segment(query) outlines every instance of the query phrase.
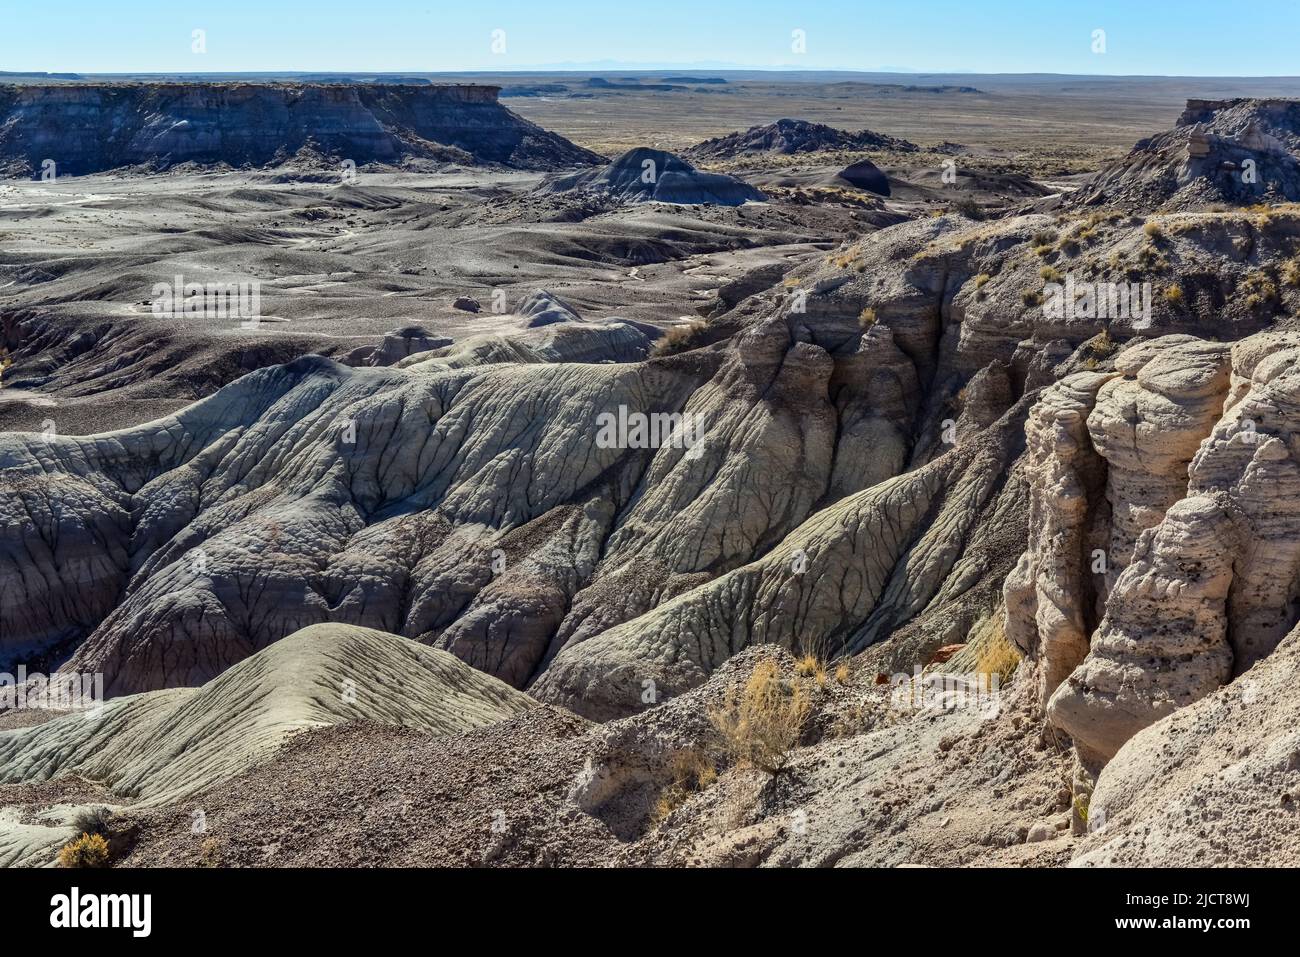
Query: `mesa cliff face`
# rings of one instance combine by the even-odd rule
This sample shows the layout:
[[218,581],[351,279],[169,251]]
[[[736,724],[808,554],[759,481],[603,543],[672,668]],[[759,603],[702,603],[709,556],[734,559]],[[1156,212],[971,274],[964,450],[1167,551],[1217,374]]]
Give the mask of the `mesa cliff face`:
[[0,170],[14,176],[39,173],[45,160],[53,160],[60,174],[85,174],[124,167],[168,168],[182,163],[257,166],[283,163],[302,153],[344,162],[396,164],[410,158],[463,163],[491,163],[523,169],[559,169],[598,162],[600,157],[515,115],[497,102],[498,87],[483,86],[203,83],[161,84],[93,84],[0,86]]

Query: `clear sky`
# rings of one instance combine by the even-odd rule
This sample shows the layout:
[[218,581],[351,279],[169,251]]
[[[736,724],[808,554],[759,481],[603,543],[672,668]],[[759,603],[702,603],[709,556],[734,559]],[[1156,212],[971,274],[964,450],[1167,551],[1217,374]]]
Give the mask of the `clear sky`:
[[[632,65],[644,68],[695,65],[773,68],[1231,76],[1300,75],[1300,0],[888,0],[382,0],[225,0],[203,3],[168,0],[0,0],[0,70],[61,72],[394,71],[470,71]],[[194,30],[204,30],[206,53],[192,51]],[[1094,52],[1094,30],[1105,30],[1105,52]],[[793,50],[795,30],[804,31],[805,51]]]

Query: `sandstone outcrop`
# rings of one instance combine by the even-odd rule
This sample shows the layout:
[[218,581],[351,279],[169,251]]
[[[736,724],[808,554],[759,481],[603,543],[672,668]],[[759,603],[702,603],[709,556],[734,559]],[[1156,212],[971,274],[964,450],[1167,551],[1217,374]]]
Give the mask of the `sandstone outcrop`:
[[1293,629],[1274,651],[1230,684],[1136,733],[1104,768],[1089,801],[1088,835],[1074,856],[1075,866],[1207,867],[1236,866],[1292,867],[1300,863],[1295,838],[1300,802],[1300,734],[1294,690],[1295,671],[1300,665],[1300,634]]
[[1079,373],[1046,390],[1030,417],[1031,498],[1040,521],[1032,521],[1029,548],[1007,583],[1008,632],[1019,646],[1042,660],[1044,702],[1051,722],[1071,736],[1085,764],[1096,770],[1139,730],[1211,693],[1271,653],[1300,615],[1294,588],[1300,571],[1300,509],[1294,504],[1300,476],[1294,456],[1300,381],[1293,373],[1300,343],[1292,333],[1261,333],[1229,346],[1178,335],[1136,344],[1116,357],[1114,373]]

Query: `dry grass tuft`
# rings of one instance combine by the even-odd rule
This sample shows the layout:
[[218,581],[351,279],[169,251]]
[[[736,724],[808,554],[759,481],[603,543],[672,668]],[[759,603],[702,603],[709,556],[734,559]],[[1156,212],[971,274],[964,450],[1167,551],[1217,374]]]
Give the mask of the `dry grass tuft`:
[[709,712],[709,719],[720,736],[723,748],[734,764],[753,767],[775,774],[783,767],[790,751],[799,741],[812,702],[803,687],[781,680],[776,662],[768,659],[757,664],[739,695],[731,695],[723,708]]
[[672,780],[660,794],[651,813],[651,824],[661,823],[688,799],[691,794],[705,790],[717,781],[717,769],[698,749],[688,748],[675,754],[671,766]]
[[977,674],[997,675],[1001,684],[1009,680],[1021,661],[1021,657],[1018,651],[1007,638],[1002,618],[999,615],[990,628],[975,669]]

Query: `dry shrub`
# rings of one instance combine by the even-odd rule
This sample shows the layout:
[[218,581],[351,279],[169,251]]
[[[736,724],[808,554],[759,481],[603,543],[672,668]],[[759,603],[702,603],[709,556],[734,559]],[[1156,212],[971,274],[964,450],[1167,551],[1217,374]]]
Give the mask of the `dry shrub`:
[[847,661],[842,661],[837,666],[834,673],[834,679],[837,684],[843,685],[847,684],[851,676],[851,669]]
[[108,835],[112,813],[107,806],[93,806],[82,810],[70,821],[71,825],[78,833],[94,835]]
[[70,842],[59,851],[58,858],[59,865],[64,868],[103,868],[109,864],[109,850],[108,843],[102,835],[83,833],[80,837]]
[[710,711],[709,718],[721,738],[723,748],[734,764],[755,767],[774,774],[783,767],[790,751],[798,743],[812,704],[804,687],[781,680],[776,662],[768,659],[757,664],[739,695],[731,694],[723,708]]
[[1282,267],[1281,274],[1283,282],[1287,285],[1293,287],[1300,286],[1300,262],[1296,259],[1292,259],[1285,262]]
[[1270,275],[1262,270],[1256,270],[1247,275],[1241,284],[1240,288],[1248,293],[1245,300],[1247,306],[1251,308],[1277,303],[1280,297],[1276,284]]
[[694,748],[688,748],[675,754],[671,766],[672,780],[660,794],[651,813],[651,822],[657,824],[663,821],[693,793],[705,790],[717,780],[717,771],[713,764],[699,751]]
[[701,319],[669,327],[655,343],[654,354],[660,356],[671,355],[682,352],[697,345],[708,325],[705,320]]
[[872,307],[864,307],[859,315],[859,327],[865,329],[871,327],[876,323],[878,318],[876,309]]
[[209,837],[201,843],[198,863],[198,867],[213,868],[222,866],[223,859],[219,843],[216,838]]
[[1009,680],[1021,661],[1021,657],[1018,651],[1006,636],[1003,619],[999,616],[990,628],[982,648],[975,670],[977,674],[997,675],[1001,684]]
[[1180,284],[1175,283],[1166,287],[1163,293],[1165,299],[1172,305],[1178,305],[1182,303],[1184,299],[1184,292]]

